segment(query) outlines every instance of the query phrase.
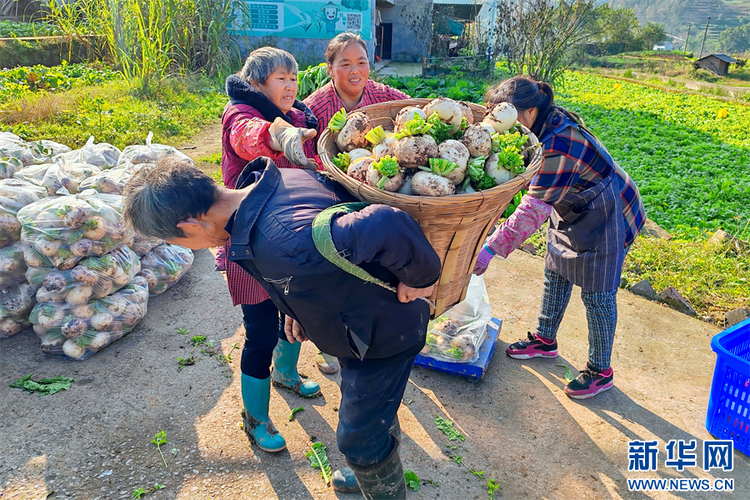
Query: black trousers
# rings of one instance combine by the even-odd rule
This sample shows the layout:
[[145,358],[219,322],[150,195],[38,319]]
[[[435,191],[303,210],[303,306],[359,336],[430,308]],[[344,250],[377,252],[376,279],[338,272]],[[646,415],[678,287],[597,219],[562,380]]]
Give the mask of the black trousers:
[[261,303],[253,305],[241,305],[245,329],[245,341],[241,359],[241,370],[243,374],[260,379],[269,378],[273,351],[279,338],[286,340],[283,327],[283,316],[270,299]]
[[393,440],[389,433],[389,429],[395,418],[403,397],[413,363],[415,358],[411,357],[404,360],[395,360],[391,358],[366,360],[362,361],[351,358],[340,358],[341,374],[341,400],[337,433],[338,446],[348,462],[360,466],[367,466],[382,462],[387,458],[393,447]]

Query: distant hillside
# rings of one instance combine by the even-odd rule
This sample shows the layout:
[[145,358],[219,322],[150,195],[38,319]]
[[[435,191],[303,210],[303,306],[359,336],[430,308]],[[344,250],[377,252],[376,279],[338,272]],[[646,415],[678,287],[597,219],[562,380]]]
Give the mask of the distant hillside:
[[688,25],[691,25],[688,51],[698,52],[705,27],[707,18],[711,16],[705,51],[713,51],[720,32],[725,29],[743,24],[750,23],[750,0],[608,0],[609,5],[616,8],[623,7],[633,9],[641,24],[651,21],[664,24],[667,33],[680,38],[671,40],[681,46],[688,30]]

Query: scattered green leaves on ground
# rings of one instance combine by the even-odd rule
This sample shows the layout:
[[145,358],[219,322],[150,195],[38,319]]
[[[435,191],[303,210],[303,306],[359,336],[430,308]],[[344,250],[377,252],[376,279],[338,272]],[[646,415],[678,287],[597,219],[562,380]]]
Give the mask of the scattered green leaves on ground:
[[294,420],[295,414],[298,412],[300,412],[305,410],[304,407],[297,407],[293,409],[292,409],[290,414],[289,419],[290,422]]
[[325,445],[320,442],[313,442],[309,451],[305,451],[305,456],[309,461],[312,468],[320,469],[320,473],[326,484],[330,484],[331,478],[331,468],[328,459]]
[[36,381],[31,380],[31,375],[27,375],[9,385],[12,388],[21,388],[31,393],[38,392],[40,396],[54,394],[60,391],[69,389],[74,379],[58,376],[53,378],[43,379]]
[[186,335],[190,333],[190,331],[184,328],[181,327],[177,329],[177,334],[184,335]]
[[466,438],[462,435],[453,427],[454,425],[452,421],[443,418],[439,416],[435,415],[434,420],[436,427],[440,430],[447,436],[448,436],[449,440],[454,441],[458,439],[464,442]]
[[495,494],[497,490],[498,490],[500,486],[498,482],[494,479],[490,479],[487,484],[488,488],[488,500],[495,500]]
[[132,496],[133,499],[139,499],[143,497],[154,492],[165,488],[165,486],[160,484],[155,484],[155,485],[147,489],[142,488],[138,488],[133,491]]
[[576,378],[576,375],[574,375],[567,365],[561,364],[556,364],[556,366],[561,367],[563,367],[565,371],[564,374],[564,378],[566,382],[570,382]]
[[167,443],[167,436],[164,430],[159,430],[161,431],[157,432],[151,442],[156,445],[166,469],[168,466],[165,459],[160,447]]
[[411,489],[415,491],[419,491],[421,484],[420,478],[414,472],[409,469],[405,469],[404,473],[407,486],[411,488]]

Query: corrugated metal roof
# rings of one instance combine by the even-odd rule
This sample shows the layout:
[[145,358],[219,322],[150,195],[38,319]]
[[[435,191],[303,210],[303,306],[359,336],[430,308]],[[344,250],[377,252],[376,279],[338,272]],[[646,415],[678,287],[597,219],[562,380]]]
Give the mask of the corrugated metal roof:
[[710,57],[715,57],[723,61],[732,64],[739,62],[737,60],[731,57],[724,54],[710,54],[700,59],[698,61],[706,59]]

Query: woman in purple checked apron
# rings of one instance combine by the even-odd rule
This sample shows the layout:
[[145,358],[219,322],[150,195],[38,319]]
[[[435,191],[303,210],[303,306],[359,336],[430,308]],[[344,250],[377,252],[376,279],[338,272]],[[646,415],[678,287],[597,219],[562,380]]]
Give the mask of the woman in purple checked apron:
[[485,96],[487,107],[507,101],[518,109],[518,121],[535,133],[543,146],[543,164],[514,214],[487,238],[474,269],[475,274],[483,275],[494,255],[505,258],[549,219],[542,302],[536,332],[507,347],[506,354],[515,359],[553,358],[558,356],[556,336],[574,285],[582,287],[581,296],[586,309],[589,332],[588,366],[564,388],[567,395],[577,399],[587,399],[613,386],[613,372],[610,362],[617,320],[616,298],[624,256],[645,222],[645,212],[637,186],[624,170],[616,163],[598,139],[588,130],[577,115],[555,104],[553,91],[548,84],[521,77],[514,77],[489,90]]

